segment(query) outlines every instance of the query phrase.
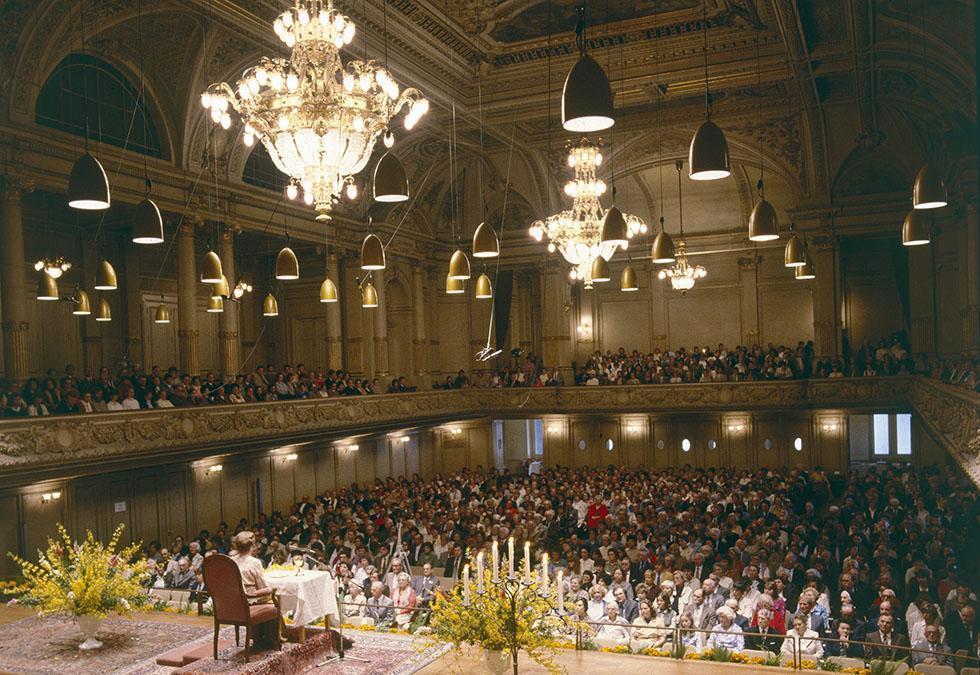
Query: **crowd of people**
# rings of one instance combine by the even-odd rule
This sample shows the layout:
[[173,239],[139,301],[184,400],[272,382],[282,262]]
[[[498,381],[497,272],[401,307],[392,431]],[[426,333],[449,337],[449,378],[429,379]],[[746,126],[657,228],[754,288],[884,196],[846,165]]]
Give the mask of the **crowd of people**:
[[332,569],[346,595],[346,621],[410,626],[425,615],[418,610],[460,578],[464,566],[482,551],[489,560],[492,541],[531,541],[536,570],[548,552],[551,578],[561,569],[565,582],[565,611],[570,623],[598,647],[663,648],[678,636],[688,649],[761,649],[781,653],[798,648],[803,658],[818,659],[824,655],[903,658],[896,648],[914,646],[913,662],[948,663],[947,653],[963,650],[978,656],[980,623],[976,620],[980,511],[977,493],[967,479],[933,467],[919,470],[897,465],[831,476],[820,470],[747,470],[679,468],[652,470],[547,468],[532,475],[474,469],[425,481],[417,475],[375,481],[303,499],[286,510],[200,532],[191,542],[179,538],[166,548],[152,541],[146,553],[159,563],[156,584],[192,588],[205,555],[231,551],[242,536],[249,539],[249,552],[264,564],[287,563],[298,546]]

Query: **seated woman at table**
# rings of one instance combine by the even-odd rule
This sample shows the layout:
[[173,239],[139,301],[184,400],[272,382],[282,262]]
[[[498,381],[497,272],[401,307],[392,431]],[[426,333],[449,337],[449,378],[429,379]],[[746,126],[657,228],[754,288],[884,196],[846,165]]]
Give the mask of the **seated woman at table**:
[[[250,531],[246,530],[236,534],[232,541],[232,550],[228,556],[239,566],[246,593],[253,593],[270,588],[265,578],[261,561],[252,555],[255,539],[254,534]],[[273,644],[275,636],[274,630],[280,630],[280,626],[274,622],[266,622],[255,627],[255,642],[256,646]],[[272,603],[272,593],[260,597],[248,599],[250,604],[259,604]]]
[[398,627],[405,630],[411,622],[417,602],[417,596],[410,583],[410,576],[405,572],[400,572],[395,579],[396,586],[391,593],[392,604],[394,605],[395,619]]

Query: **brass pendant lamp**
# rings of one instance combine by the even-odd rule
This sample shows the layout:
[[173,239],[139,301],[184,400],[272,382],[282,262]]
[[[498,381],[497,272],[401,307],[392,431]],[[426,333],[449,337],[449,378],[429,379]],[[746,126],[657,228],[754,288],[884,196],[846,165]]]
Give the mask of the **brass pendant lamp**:
[[277,256],[275,268],[275,278],[278,280],[295,280],[299,278],[299,265],[298,260],[293,250],[288,246],[282,248]]
[[109,261],[103,258],[100,262],[96,271],[96,280],[94,286],[95,289],[104,291],[111,290],[117,290],[118,286],[116,273],[113,267]]
[[458,280],[465,280],[469,279],[471,275],[469,262],[467,257],[462,250],[456,250],[451,257],[449,268],[449,277]]
[[599,63],[587,54],[586,19],[586,7],[584,1],[579,10],[579,17],[576,29],[576,44],[579,49],[579,58],[566,77],[562,94],[562,125],[565,130],[578,133],[589,133],[611,128],[615,123],[613,115],[614,108],[612,91],[608,78]]
[[758,185],[760,198],[753,208],[749,221],[749,240],[757,242],[771,241],[779,238],[777,216],[774,207],[763,197],[763,182],[760,178]]
[[[70,173],[67,196],[69,207],[80,210],[104,210],[109,208],[111,203],[109,186],[106,174],[100,162],[87,151],[76,160]],[[86,131],[86,146],[87,144],[87,129]]]
[[805,264],[794,267],[794,275],[796,280],[811,280],[815,278],[815,273],[812,260],[807,249],[807,245],[805,237],[802,244],[804,263]]
[[465,293],[464,281],[463,279],[455,278],[450,275],[447,275],[446,280],[446,293],[449,295],[457,295]]
[[225,310],[223,305],[224,301],[222,297],[218,296],[212,296],[208,301],[206,309],[206,313],[221,313]]
[[[627,224],[620,209],[613,204],[606,212],[603,220],[601,232],[601,243],[615,245],[621,248],[625,248],[628,244]],[[615,187],[614,189],[614,200],[615,198]]]
[[639,291],[635,272],[630,263],[627,263],[621,274],[621,292],[634,292]]
[[806,263],[805,259],[803,245],[801,240],[795,232],[795,224],[791,223],[790,228],[791,235],[784,248],[784,266],[790,268],[802,266]]
[[493,297],[491,280],[488,275],[484,272],[476,280],[474,296],[477,299],[490,299]]
[[711,121],[712,105],[712,97],[710,92],[708,72],[708,28],[706,0],[703,0],[704,62],[706,119],[692,139],[689,151],[689,177],[693,180],[715,180],[728,177],[731,172],[728,145],[723,131]]
[[485,222],[481,222],[474,233],[472,245],[472,253],[475,258],[491,258],[499,256],[499,242],[494,228],[489,225]]
[[945,207],[949,201],[945,185],[938,169],[930,162],[921,167],[916,176],[913,187],[913,206],[915,210],[926,210]]
[[205,255],[201,275],[201,280],[203,283],[214,284],[220,283],[223,277],[222,266],[220,258],[216,252],[209,250]]
[[162,217],[158,207],[148,196],[149,188],[147,195],[136,208],[134,215],[132,241],[137,244],[151,245],[164,243],[164,234]]
[[368,271],[385,269],[386,261],[384,246],[380,238],[376,234],[370,233],[363,240],[361,251],[361,268]]
[[36,298],[40,301],[55,301],[60,299],[58,288],[56,280],[46,273],[42,272],[39,280]]
[[278,307],[278,303],[274,295],[269,291],[263,302],[263,316],[268,317],[277,317],[279,313]]
[[652,247],[651,257],[653,262],[657,264],[668,264],[675,262],[675,255],[674,244],[671,237],[666,233],[664,225],[665,218],[661,215],[660,219],[661,229],[655,237]]
[[338,292],[335,284],[330,278],[326,278],[321,285],[319,293],[319,301],[322,303],[334,303],[338,302]]
[[100,298],[98,305],[98,309],[95,318],[95,322],[109,322],[112,320],[111,315],[111,309],[108,301],[104,298]]
[[915,246],[930,244],[930,229],[929,224],[926,219],[926,214],[923,209],[917,209],[913,208],[907,215],[904,221],[902,231],[902,242],[904,246]]
[[155,312],[154,321],[155,324],[167,324],[171,323],[169,308],[161,302],[157,307]]
[[86,316],[91,315],[91,306],[89,296],[85,290],[80,288],[76,290],[71,302],[75,303],[71,314],[78,316]]
[[404,167],[398,158],[390,152],[386,152],[379,161],[375,169],[373,185],[375,202],[394,203],[407,201],[409,197],[409,186],[407,177]]
[[374,286],[369,280],[365,284],[362,290],[362,308],[377,308],[379,304],[379,300],[376,288]]
[[601,255],[593,261],[591,268],[591,275],[593,283],[601,283],[610,281],[611,278],[608,263]]

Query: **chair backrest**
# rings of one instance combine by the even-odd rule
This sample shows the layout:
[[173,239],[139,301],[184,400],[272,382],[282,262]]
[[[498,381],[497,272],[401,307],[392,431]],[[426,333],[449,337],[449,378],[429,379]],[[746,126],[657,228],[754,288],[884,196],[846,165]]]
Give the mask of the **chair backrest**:
[[856,668],[863,669],[865,668],[865,664],[864,660],[856,657],[838,656],[832,656],[827,658],[827,660],[836,663],[842,667],[840,668]]
[[980,668],[976,667],[965,667],[960,670],[960,675],[980,675]]
[[753,658],[760,657],[758,658],[768,659],[771,655],[773,653],[766,650],[746,649],[742,652],[744,656],[749,658]]
[[214,609],[214,615],[218,622],[236,622],[245,623],[249,615],[249,610],[240,569],[236,563],[230,557],[220,554],[213,554],[205,557],[203,564],[203,573],[206,590],[211,597]]
[[924,673],[924,675],[955,675],[956,671],[953,667],[947,665],[919,663],[915,667],[916,671]]

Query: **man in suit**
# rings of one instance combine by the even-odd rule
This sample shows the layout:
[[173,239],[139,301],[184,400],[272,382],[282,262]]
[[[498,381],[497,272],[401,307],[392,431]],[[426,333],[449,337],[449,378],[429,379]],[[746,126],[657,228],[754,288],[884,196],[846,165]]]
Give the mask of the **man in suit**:
[[853,635],[853,627],[849,622],[842,620],[837,623],[836,638],[841,642],[829,642],[825,643],[825,656],[843,656],[857,658],[863,657],[864,651],[862,646],[851,641],[858,638]]
[[464,558],[461,547],[455,543],[447,559],[444,572],[444,576],[455,580],[459,578],[461,574],[464,562]]
[[953,658],[950,654],[953,650],[942,640],[939,626],[927,624],[924,630],[925,639],[917,642],[914,646],[915,651],[912,655],[912,665],[927,664],[954,666]]
[[758,610],[757,617],[758,625],[754,626],[750,626],[744,631],[745,637],[745,647],[748,649],[763,650],[775,653],[779,653],[784,636],[776,632],[770,627],[770,623],[772,616],[770,610],[763,608]]
[[825,634],[828,629],[826,618],[822,615],[814,611],[815,605],[810,594],[803,594],[800,598],[797,612],[791,615],[787,616],[787,625],[792,626],[794,618],[798,615],[803,616],[807,622],[807,628],[816,632],[821,635]]
[[893,618],[887,614],[881,614],[877,621],[878,630],[868,634],[865,641],[871,644],[865,646],[865,659],[869,661],[874,660],[887,660],[891,661],[902,660],[908,656],[908,652],[897,648],[910,647],[908,636],[895,633]]
[[440,581],[438,577],[433,576],[432,564],[427,562],[422,565],[422,574],[413,578],[413,587],[417,596],[419,606],[428,606],[440,589]]
[[695,629],[708,629],[714,626],[715,620],[715,608],[708,604],[705,595],[704,588],[700,588],[692,593],[692,601],[686,605],[683,612],[691,614]]
[[946,628],[946,641],[953,651],[965,650],[971,653],[976,647],[978,640],[978,627],[976,619],[976,611],[974,606],[967,604],[955,611],[948,613],[944,624]]
[[619,610],[619,616],[625,619],[628,623],[632,623],[635,618],[639,615],[639,606],[636,600],[630,599],[627,595],[623,587],[616,587],[613,592],[614,598]]
[[704,593],[705,603],[709,605],[714,612],[725,603],[726,596],[722,589],[718,586],[718,580],[713,576],[709,576],[702,584],[702,590]]
[[697,552],[692,556],[693,571],[693,578],[698,580],[699,583],[703,583],[707,579],[711,569],[709,565],[706,564],[705,557],[701,552]]
[[189,589],[196,579],[195,572],[189,559],[185,556],[180,558],[178,564],[178,570],[174,573],[166,573],[165,580],[168,588],[177,589]]

